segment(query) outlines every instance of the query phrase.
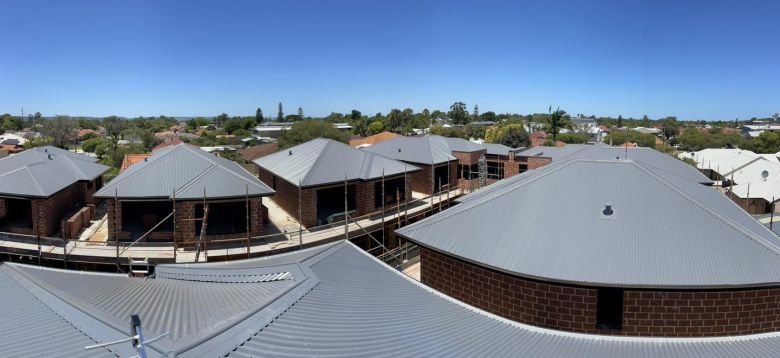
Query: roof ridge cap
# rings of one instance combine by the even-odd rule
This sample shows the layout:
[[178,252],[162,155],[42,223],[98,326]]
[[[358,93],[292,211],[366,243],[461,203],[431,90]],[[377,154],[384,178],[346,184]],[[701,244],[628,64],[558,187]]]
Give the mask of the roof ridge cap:
[[[657,181],[663,185],[666,186],[693,204],[705,210],[705,211],[719,220],[765,248],[772,253],[780,257],[780,248],[761,237],[739,224],[725,217],[697,199],[664,178],[659,176],[636,162],[630,162],[638,168],[646,173],[650,174]],[[692,183],[697,185],[697,183]]]
[[[316,157],[314,161],[310,167],[305,172],[302,176],[299,183],[293,183],[300,187],[308,178],[314,169],[320,162],[322,157],[324,156],[325,152],[330,150],[330,145],[333,143],[329,141],[324,141],[324,145],[322,149]],[[323,139],[325,138],[316,138],[313,140]],[[306,144],[305,142],[301,144]]]
[[547,167],[550,169],[543,173],[537,175],[526,180],[521,181],[501,195],[486,198],[484,197],[480,200],[459,204],[456,208],[462,208],[455,211],[449,210],[445,211],[444,214],[439,214],[425,219],[431,220],[432,221],[423,225],[424,221],[417,222],[400,229],[398,230],[403,230],[409,228],[408,231],[415,231],[419,229],[427,227],[433,224],[462,213],[469,209],[481,206],[499,198],[503,198],[507,194],[530,184],[551,173],[560,171],[561,169],[569,166],[576,162],[585,161],[593,161],[591,160],[569,160],[571,161],[562,162],[552,167]]

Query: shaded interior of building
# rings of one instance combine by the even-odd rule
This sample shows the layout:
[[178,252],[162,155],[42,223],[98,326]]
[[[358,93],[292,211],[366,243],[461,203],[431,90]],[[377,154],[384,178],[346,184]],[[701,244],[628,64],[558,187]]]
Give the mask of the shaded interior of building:
[[[206,235],[225,235],[243,233],[247,233],[247,209],[245,201],[237,201],[235,202],[213,203],[208,203],[208,213],[206,231]],[[195,207],[195,218],[204,218],[204,204],[197,204]],[[196,235],[199,235],[202,229],[202,220],[196,220]]]
[[32,204],[32,201],[28,199],[14,198],[0,198],[3,202],[3,205],[5,209],[3,215],[0,215],[0,231],[16,232],[21,230],[26,231],[33,229]]
[[385,206],[392,205],[404,200],[405,188],[404,178],[391,179],[384,179],[384,193],[382,190],[382,183],[381,181],[374,183],[374,207],[380,209],[384,203]]
[[[122,201],[121,204],[122,211],[121,215],[122,225],[121,224],[122,231],[130,233],[130,238],[134,240],[155,227],[154,233],[173,233],[173,220],[172,216],[161,223],[160,222],[171,214],[173,209],[173,205],[171,201]],[[161,224],[155,228],[158,223]]]
[[434,193],[439,193],[442,189],[447,190],[449,185],[448,186],[449,174],[449,165],[442,165],[434,168]]
[[[344,214],[345,194],[343,186],[336,187],[317,190],[316,209],[317,225],[323,225],[339,221],[344,219]],[[348,185],[347,190],[347,205],[349,214],[353,216],[356,209],[355,185]]]

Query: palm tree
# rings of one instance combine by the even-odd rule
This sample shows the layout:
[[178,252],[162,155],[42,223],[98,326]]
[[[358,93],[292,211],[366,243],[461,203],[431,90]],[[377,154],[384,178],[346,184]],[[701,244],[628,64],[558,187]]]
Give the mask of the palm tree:
[[549,116],[548,118],[548,122],[546,126],[546,131],[552,134],[553,138],[553,142],[555,142],[557,136],[560,132],[561,129],[572,129],[572,124],[569,115],[563,110],[558,107],[555,112],[551,111],[551,105],[548,109]]

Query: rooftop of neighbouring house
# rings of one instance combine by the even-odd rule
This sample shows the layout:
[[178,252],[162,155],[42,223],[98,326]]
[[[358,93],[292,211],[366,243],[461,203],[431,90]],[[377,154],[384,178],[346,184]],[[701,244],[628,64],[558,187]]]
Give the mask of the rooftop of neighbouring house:
[[43,146],[29,149],[17,154],[11,155],[0,160],[0,194],[27,197],[48,197],[79,181],[90,181],[100,176],[108,170],[107,166],[96,163],[96,159],[51,146]]
[[383,175],[387,177],[401,175],[406,172],[412,172],[420,169],[416,167],[378,154],[353,148],[343,143],[329,139],[319,138],[277,152],[254,160],[255,164],[294,185],[304,187],[318,186],[346,181],[380,179]]
[[633,160],[596,160],[576,159],[546,166],[509,180],[508,184],[489,187],[453,208],[400,229],[398,234],[422,245],[462,259],[512,274],[549,281],[600,286],[670,288],[703,288],[777,285],[780,281],[780,239],[725,196],[711,188]]
[[95,197],[108,198],[165,199],[175,198],[179,199],[230,198],[249,196],[263,196],[272,195],[274,191],[235,162],[213,155],[191,145],[182,143],[164,148],[157,151],[147,158],[131,166],[95,193]]

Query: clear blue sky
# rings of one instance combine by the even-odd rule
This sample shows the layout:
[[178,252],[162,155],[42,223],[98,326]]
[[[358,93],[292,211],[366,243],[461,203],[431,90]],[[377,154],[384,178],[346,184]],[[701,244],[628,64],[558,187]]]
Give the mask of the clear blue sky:
[[459,100],[485,111],[523,113],[545,112],[548,105],[559,105],[570,113],[657,117],[675,114],[682,119],[730,119],[768,116],[780,110],[780,1],[545,1],[469,2],[400,0],[386,1],[51,1],[3,0],[0,4],[0,113],[41,112],[47,116],[57,114],[99,116],[178,115],[252,115],[259,105],[266,115],[275,115],[278,101],[291,114],[301,105],[308,116],[358,109],[367,114],[386,113],[392,108],[442,109]]

